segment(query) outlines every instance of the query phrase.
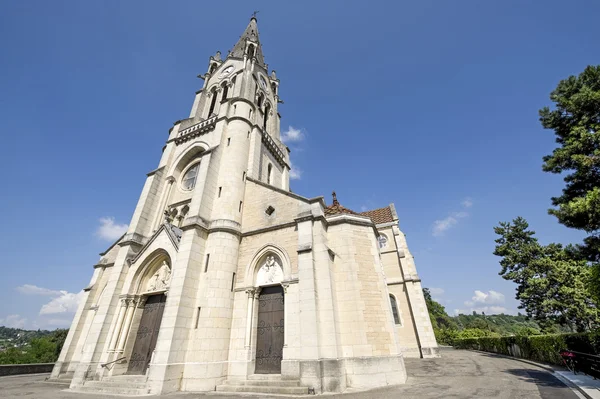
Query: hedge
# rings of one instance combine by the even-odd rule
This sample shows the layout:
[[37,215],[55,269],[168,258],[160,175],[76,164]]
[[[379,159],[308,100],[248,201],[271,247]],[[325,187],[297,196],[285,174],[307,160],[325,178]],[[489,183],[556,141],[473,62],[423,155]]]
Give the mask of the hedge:
[[585,353],[594,354],[600,353],[600,330],[596,330],[588,333],[557,334],[526,336],[490,337],[459,339],[454,341],[454,347],[460,349],[471,349],[501,354],[554,364],[561,365],[562,363],[559,352],[566,349]]

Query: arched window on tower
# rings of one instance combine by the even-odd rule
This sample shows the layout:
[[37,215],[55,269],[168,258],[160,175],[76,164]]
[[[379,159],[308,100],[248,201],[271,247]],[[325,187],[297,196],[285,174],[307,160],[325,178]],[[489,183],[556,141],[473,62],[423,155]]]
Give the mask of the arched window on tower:
[[264,97],[262,93],[259,93],[257,101],[257,106],[260,108],[261,107],[264,100]]
[[222,86],[223,93],[222,94],[222,101],[223,101],[227,100],[228,92],[228,87],[227,83],[224,83]]
[[216,70],[217,66],[216,62],[215,64],[214,62],[210,67],[209,73],[211,74]]
[[214,111],[216,105],[216,101],[217,95],[216,88],[213,88],[211,92],[211,96],[212,96],[211,102],[208,114],[208,117],[210,117]]
[[253,58],[255,54],[255,46],[252,44],[251,43],[248,47],[247,53],[249,58]]
[[264,116],[263,127],[264,131],[267,131],[267,126],[268,118],[270,111],[270,104],[266,103],[268,104],[265,106]]
[[394,321],[395,324],[401,324],[398,309],[396,300],[393,295],[389,295]]
[[272,182],[272,164],[269,164],[267,170],[267,184],[271,184]]

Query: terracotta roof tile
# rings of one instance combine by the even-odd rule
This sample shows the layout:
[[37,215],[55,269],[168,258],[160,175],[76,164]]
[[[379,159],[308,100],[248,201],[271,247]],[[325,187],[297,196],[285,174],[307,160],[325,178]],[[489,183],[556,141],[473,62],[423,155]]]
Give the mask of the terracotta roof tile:
[[338,202],[337,197],[335,192],[332,193],[333,197],[333,204],[325,207],[324,212],[326,216],[330,216],[338,214],[350,214],[359,215],[359,213],[353,211],[343,206]]
[[384,223],[393,222],[394,220],[390,206],[382,208],[376,209],[360,213],[360,215],[366,216],[370,218],[375,224],[379,224]]

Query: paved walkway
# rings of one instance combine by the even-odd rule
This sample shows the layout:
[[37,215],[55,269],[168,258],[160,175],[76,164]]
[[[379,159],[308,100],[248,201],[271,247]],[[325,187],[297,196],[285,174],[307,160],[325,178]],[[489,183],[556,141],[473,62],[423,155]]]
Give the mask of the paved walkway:
[[[455,398],[556,399],[574,399],[583,397],[566,386],[551,373],[541,367],[516,360],[489,354],[451,349],[442,351],[442,357],[437,359],[405,359],[409,377],[405,385],[385,388],[371,391],[322,396],[326,398],[347,399],[404,398],[426,399],[431,398]],[[23,376],[0,377],[0,398],[24,397],[37,399],[124,398],[101,395],[83,395],[63,391],[64,386],[43,382],[47,375],[27,375]],[[237,396],[212,393],[205,394],[191,393],[178,393],[162,396],[162,398],[200,399],[259,398],[265,395],[251,395]]]

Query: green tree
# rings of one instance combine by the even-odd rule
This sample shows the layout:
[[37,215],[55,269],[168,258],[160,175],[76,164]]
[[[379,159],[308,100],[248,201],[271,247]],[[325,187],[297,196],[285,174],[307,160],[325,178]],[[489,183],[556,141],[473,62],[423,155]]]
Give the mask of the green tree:
[[518,217],[511,223],[504,222],[494,229],[500,237],[496,239],[495,255],[502,257],[500,276],[517,284],[517,298],[520,302],[520,307],[543,327],[554,321],[562,325],[569,325],[580,331],[593,328],[599,321],[598,305],[590,296],[589,288],[592,275],[591,269],[585,260],[572,258],[572,248],[564,248],[559,244],[541,245],[534,236],[535,232],[528,229],[528,224],[525,219]]
[[559,145],[551,154],[544,157],[543,171],[564,175],[565,186],[560,197],[552,197],[552,204],[556,207],[549,210],[549,213],[557,217],[558,221],[565,226],[585,231],[588,235],[583,244],[576,247],[572,254],[576,257],[586,259],[594,264],[592,291],[596,298],[600,298],[600,66],[589,66],[578,76],[572,76],[560,82],[549,97],[555,106],[552,110],[546,106],[539,111],[541,125],[545,128],[553,130]]

